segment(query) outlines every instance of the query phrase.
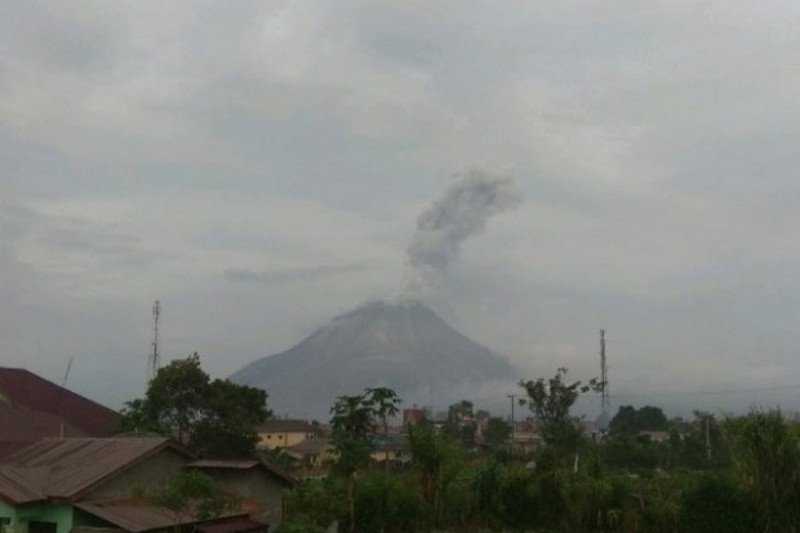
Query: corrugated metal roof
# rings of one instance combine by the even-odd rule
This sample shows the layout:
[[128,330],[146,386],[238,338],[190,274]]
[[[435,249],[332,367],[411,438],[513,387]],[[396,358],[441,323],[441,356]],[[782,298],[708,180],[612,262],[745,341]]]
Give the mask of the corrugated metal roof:
[[244,533],[258,531],[268,531],[269,525],[244,517],[239,518],[228,519],[198,526],[197,529],[200,533]]
[[28,477],[28,485],[36,488],[48,498],[61,499],[72,499],[114,474],[168,446],[172,446],[183,453],[181,449],[165,438],[119,438],[103,439],[82,438],[46,439],[24,449],[6,459],[5,466],[14,467],[16,471],[28,475],[37,474],[37,478]]
[[255,467],[259,465],[259,460],[198,460],[187,465],[188,467],[205,468],[219,468],[242,469],[247,469]]
[[62,417],[73,426],[90,436],[101,437],[111,436],[117,430],[120,418],[119,414],[112,410],[62,387],[24,369],[0,367],[0,398],[14,406]]
[[[75,507],[87,512],[130,532],[137,533],[183,525],[195,524],[203,522],[195,513],[188,511],[178,513],[163,507],[153,505],[140,500],[128,499],[118,500],[90,501],[76,503]],[[247,514],[239,513],[231,513],[224,518],[244,518]]]
[[43,412],[30,410],[23,407],[16,407],[0,402],[0,450],[0,459],[7,457],[11,453],[45,438],[56,438],[61,436],[63,427],[63,435],[67,437],[87,437],[86,433],[74,427],[63,418]]
[[273,419],[265,422],[258,426],[257,431],[260,433],[314,433],[319,432],[319,427],[315,426],[304,420],[282,419]]
[[260,468],[275,476],[290,486],[297,484],[298,480],[278,466],[262,460],[201,460],[190,463],[186,467],[202,469],[230,469],[245,470],[253,468]]
[[45,496],[41,491],[40,479],[43,474],[30,469],[21,469],[8,466],[0,466],[0,499],[16,504],[21,504],[34,502],[44,500]]

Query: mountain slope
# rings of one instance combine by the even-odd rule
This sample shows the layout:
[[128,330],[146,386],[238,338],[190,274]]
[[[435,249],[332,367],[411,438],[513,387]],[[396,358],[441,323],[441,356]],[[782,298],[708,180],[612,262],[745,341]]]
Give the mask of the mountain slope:
[[435,403],[439,408],[464,397],[477,397],[479,387],[491,382],[512,383],[514,374],[511,365],[488,349],[459,333],[429,308],[418,302],[398,303],[374,302],[339,316],[287,351],[260,359],[246,366],[230,377],[234,382],[267,389],[270,405],[277,414],[325,417],[335,397],[344,394],[356,394],[366,387],[387,386],[399,392],[406,405]]

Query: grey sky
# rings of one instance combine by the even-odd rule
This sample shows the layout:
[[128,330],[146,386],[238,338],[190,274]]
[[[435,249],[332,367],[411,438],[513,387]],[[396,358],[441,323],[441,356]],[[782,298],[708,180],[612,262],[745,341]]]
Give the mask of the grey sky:
[[[417,215],[451,184],[453,174],[475,167],[517,177],[525,204],[491,221],[485,233],[468,242],[435,304],[457,328],[523,364],[531,377],[566,365],[583,377],[595,373],[597,329],[608,328],[613,393],[709,391],[799,383],[800,254],[795,233],[800,223],[797,140],[800,129],[800,4],[787,1],[616,1],[500,2],[423,1],[137,2],[3,2],[0,10],[0,364],[22,365],[58,381],[70,356],[76,356],[72,386],[114,406],[142,389],[153,299],[163,301],[163,352],[175,357],[198,349],[212,373],[226,375],[252,359],[287,347],[328,318],[367,299],[394,295],[401,289],[405,256]],[[674,406],[743,407],[756,403],[800,407],[799,389],[723,396],[663,395],[651,401]]]

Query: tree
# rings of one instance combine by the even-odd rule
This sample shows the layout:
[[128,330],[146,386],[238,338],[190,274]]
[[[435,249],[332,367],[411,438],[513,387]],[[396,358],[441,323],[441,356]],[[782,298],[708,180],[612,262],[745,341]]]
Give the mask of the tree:
[[[374,414],[381,420],[383,431],[383,438],[388,441],[388,418],[397,415],[399,411],[398,407],[402,401],[394,390],[384,387],[370,388],[366,389],[366,396],[367,402],[371,404]],[[388,469],[389,464],[388,459],[388,451],[384,458],[385,469]]]
[[489,419],[484,437],[486,442],[491,448],[496,450],[508,444],[511,433],[511,425],[500,417],[493,417]]
[[463,450],[447,433],[440,433],[428,422],[409,427],[409,446],[412,458],[412,464],[419,474],[420,478],[422,495],[432,514],[434,523],[438,525],[444,512],[443,495],[459,473],[463,464]]
[[339,396],[331,409],[332,442],[338,457],[334,468],[347,479],[347,497],[349,514],[350,532],[355,531],[355,476],[357,471],[368,464],[371,450],[371,444],[370,437],[375,427],[375,414],[374,407],[367,393],[353,396]]
[[176,526],[182,522],[182,518],[196,517],[201,520],[208,520],[219,517],[227,512],[238,510],[241,503],[239,499],[224,493],[208,475],[196,470],[189,470],[180,473],[170,480],[166,485],[146,497],[154,504],[168,509],[174,513],[176,518]]
[[546,444],[556,450],[570,453],[576,450],[580,438],[579,419],[570,414],[570,410],[581,394],[591,391],[599,391],[602,385],[597,379],[593,379],[583,386],[580,380],[570,383],[566,382],[568,372],[566,368],[559,368],[554,377],[547,380],[540,378],[536,380],[521,381],[520,385],[527,394],[527,399],[523,400],[529,407],[537,419],[542,437]]
[[733,439],[737,470],[743,484],[750,489],[758,514],[762,521],[761,531],[797,531],[800,526],[800,449],[797,436],[791,430],[778,409],[771,411],[754,411],[746,417],[728,422],[726,429]]
[[122,428],[128,431],[149,431],[173,437],[202,456],[231,457],[252,455],[257,441],[256,426],[266,420],[271,414],[266,405],[267,395],[264,390],[235,384],[227,380],[212,379],[202,370],[199,355],[195,353],[185,359],[176,360],[161,368],[149,384],[145,397],[128,402],[122,412],[123,417]]
[[476,426],[474,418],[474,406],[471,401],[463,400],[449,406],[447,423],[445,428],[449,435],[458,440],[466,447],[470,448],[474,446],[475,442]]
[[610,423],[610,433],[615,434],[636,434],[642,431],[663,431],[667,429],[669,423],[661,408],[650,406],[645,406],[637,410],[632,406],[627,406],[620,406],[619,410]]

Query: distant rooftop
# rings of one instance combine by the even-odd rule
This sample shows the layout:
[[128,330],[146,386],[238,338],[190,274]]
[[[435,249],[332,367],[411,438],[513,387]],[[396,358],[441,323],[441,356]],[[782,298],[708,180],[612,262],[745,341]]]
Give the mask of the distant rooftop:
[[0,404],[4,403],[13,407],[20,407],[62,418],[71,426],[90,436],[99,437],[110,437],[117,429],[120,417],[118,413],[93,401],[45,379],[25,369],[0,367]]

